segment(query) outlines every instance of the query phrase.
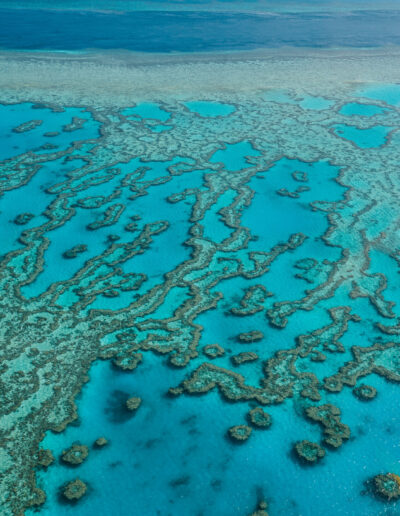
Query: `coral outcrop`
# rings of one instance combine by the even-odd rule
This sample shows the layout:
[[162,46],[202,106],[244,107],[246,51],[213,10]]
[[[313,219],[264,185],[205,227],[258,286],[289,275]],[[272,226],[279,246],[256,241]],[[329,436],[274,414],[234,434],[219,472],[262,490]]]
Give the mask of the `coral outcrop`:
[[379,474],[373,478],[373,483],[376,495],[386,500],[396,500],[400,498],[400,478],[397,474],[389,473],[384,474]]
[[24,225],[28,223],[34,218],[34,214],[27,212],[26,213],[22,213],[16,216],[14,220],[14,223],[17,225]]
[[257,407],[253,409],[248,413],[248,419],[251,424],[256,427],[261,428],[268,428],[271,426],[272,422],[272,417],[260,407]]
[[306,416],[310,419],[320,424],[323,429],[324,435],[324,442],[334,448],[340,447],[344,441],[350,438],[350,429],[348,426],[341,422],[340,418],[341,412],[339,408],[330,404],[326,404],[324,405],[308,407],[306,410]]
[[257,330],[253,330],[253,331],[242,333],[237,336],[237,338],[240,342],[245,343],[250,343],[258,341],[263,339],[264,335],[261,331]]
[[228,429],[228,434],[231,439],[236,442],[243,442],[247,440],[250,436],[252,432],[252,428],[246,425],[238,425],[232,427]]
[[82,498],[87,491],[87,485],[81,480],[78,478],[69,482],[62,487],[62,493],[65,499],[71,502],[75,502]]
[[46,468],[51,465],[54,461],[55,460],[51,450],[47,449],[41,449],[38,451],[37,458],[37,464],[42,467]]
[[257,507],[256,511],[255,511],[249,516],[268,516],[267,507],[268,509],[267,501],[266,503],[263,499],[262,501],[260,501]]
[[94,447],[99,448],[101,448],[107,445],[108,444],[108,440],[104,437],[100,437],[96,439],[94,443]]
[[303,440],[295,444],[294,449],[297,455],[301,462],[308,464],[314,464],[325,456],[325,450],[318,444],[307,440]]
[[222,356],[226,353],[225,352],[224,348],[217,344],[210,344],[212,345],[207,345],[203,347],[203,352],[207,357],[212,359],[215,358]]
[[126,402],[126,406],[127,410],[133,412],[137,410],[140,406],[142,402],[142,401],[140,397],[130,397]]
[[75,246],[68,250],[63,253],[63,257],[69,259],[73,259],[77,257],[80,254],[86,251],[87,251],[87,246],[84,244],[79,244]]
[[255,352],[251,352],[249,351],[247,352],[242,352],[238,354],[231,357],[231,360],[233,364],[237,366],[242,364],[244,363],[258,361],[259,357]]
[[365,385],[367,384],[362,384],[353,389],[353,394],[359,399],[363,401],[370,401],[374,399],[375,398],[377,394],[377,390],[373,386]]
[[61,455],[61,460],[69,465],[73,466],[77,466],[81,464],[88,457],[89,453],[89,448],[85,445],[78,444],[74,444],[68,449],[63,451]]

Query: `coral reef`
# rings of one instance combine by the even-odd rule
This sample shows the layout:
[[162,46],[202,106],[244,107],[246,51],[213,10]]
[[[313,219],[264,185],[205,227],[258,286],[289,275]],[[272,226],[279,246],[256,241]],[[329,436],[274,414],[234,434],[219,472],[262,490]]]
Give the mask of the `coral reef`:
[[272,423],[272,419],[270,415],[264,411],[261,407],[257,407],[249,411],[248,415],[248,419],[251,424],[256,427],[261,428],[268,428],[270,427]]
[[350,429],[348,426],[341,422],[340,418],[341,412],[339,408],[330,404],[326,404],[324,405],[308,407],[305,412],[307,417],[312,420],[319,423],[323,429],[324,435],[324,442],[334,448],[340,447],[343,443],[343,441],[349,439],[350,435]]
[[253,330],[253,331],[242,333],[237,336],[237,338],[240,342],[245,343],[250,343],[258,341],[263,339],[264,335],[261,331],[257,330]]
[[15,219],[14,218],[14,223],[18,225],[24,225],[30,222],[34,217],[35,216],[31,213],[22,213],[18,215],[17,215]]
[[86,122],[88,122],[86,118],[77,117],[73,117],[71,123],[69,124],[64,125],[62,129],[65,132],[72,132],[81,129]]
[[142,401],[141,398],[137,397],[130,397],[126,402],[126,406],[127,410],[132,411],[132,412],[137,410],[141,404]]
[[131,353],[127,352],[126,354],[122,354],[118,356],[113,359],[113,364],[117,367],[125,371],[131,371],[135,369],[142,361],[143,357],[142,353]]
[[318,444],[307,440],[303,440],[295,444],[294,449],[299,459],[304,463],[309,464],[313,464],[315,463],[325,456],[325,450]]
[[120,294],[120,292],[118,290],[114,289],[109,289],[111,290],[106,290],[101,294],[105,297],[110,298],[114,298],[119,296]]
[[76,466],[82,464],[89,454],[89,449],[86,445],[74,444],[68,449],[63,451],[61,455],[61,459],[63,462],[73,466]]
[[262,285],[254,285],[245,290],[245,293],[243,297],[240,301],[239,306],[235,306],[231,308],[231,312],[235,315],[241,316],[245,316],[252,315],[264,309],[264,303],[267,297],[272,296],[272,293],[268,292],[266,288]]
[[306,172],[297,170],[292,173],[292,176],[294,180],[300,182],[304,182],[308,181],[308,175]]
[[255,361],[259,359],[259,356],[254,352],[246,351],[248,352],[242,352],[238,354],[231,357],[231,360],[233,364],[237,366],[240,365],[244,363],[251,362]]
[[208,345],[204,346],[203,351],[204,354],[209,358],[216,358],[225,354],[225,350],[220,345],[216,344],[211,344],[213,345]]
[[87,491],[87,485],[81,480],[78,478],[69,482],[62,487],[62,494],[68,501],[75,502],[83,497]]
[[94,447],[99,448],[101,448],[107,445],[108,444],[108,440],[104,437],[98,437],[94,443]]
[[395,500],[400,498],[400,478],[398,475],[391,473],[385,474],[380,474],[374,477],[373,481],[375,492],[378,496],[386,500]]
[[42,467],[46,468],[51,465],[54,461],[55,460],[51,450],[47,449],[41,449],[38,451],[37,458],[37,464]]
[[358,398],[363,401],[369,401],[375,398],[377,394],[377,390],[372,386],[366,385],[367,384],[362,384],[357,387],[353,389],[353,394]]
[[63,257],[69,259],[73,259],[77,257],[80,254],[87,251],[87,246],[84,244],[79,244],[66,251],[63,253]]
[[268,516],[268,512],[267,511],[268,506],[266,502],[263,500],[258,503],[258,505],[256,511],[255,511],[249,516]]
[[12,129],[13,132],[18,133],[22,133],[30,131],[41,125],[42,125],[43,121],[41,120],[31,120],[26,122],[25,122]]
[[104,227],[113,225],[117,223],[120,217],[125,209],[125,205],[121,204],[116,204],[108,207],[105,211],[102,219],[98,220],[87,225],[87,229],[92,230],[96,230]]
[[250,436],[252,431],[251,427],[250,427],[246,425],[239,425],[231,427],[228,431],[228,434],[231,439],[236,442],[243,442],[247,440]]
[[400,356],[400,350],[397,342],[391,342],[381,343],[377,342],[371,346],[365,347],[353,346],[351,350],[355,360],[347,362],[335,375],[324,379],[326,389],[333,392],[337,392],[341,391],[344,385],[355,386],[358,379],[373,373],[383,377],[390,381],[396,382],[400,382],[400,373],[397,366]]
[[179,396],[184,392],[182,388],[178,387],[172,387],[168,389],[167,394],[170,397],[175,397]]

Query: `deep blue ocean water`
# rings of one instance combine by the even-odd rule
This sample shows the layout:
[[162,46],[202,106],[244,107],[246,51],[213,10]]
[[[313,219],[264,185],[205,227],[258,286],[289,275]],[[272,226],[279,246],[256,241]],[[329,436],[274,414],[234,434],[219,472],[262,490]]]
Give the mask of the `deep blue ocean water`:
[[279,1],[275,0],[172,0],[65,0],[59,0],[56,4],[48,0],[20,0],[16,3],[9,0],[0,0],[0,6],[23,9],[29,8],[40,9],[50,8],[55,9],[82,9],[110,11],[114,10],[133,11],[156,10],[170,11],[195,10],[200,9],[206,11],[228,11],[241,12],[245,11],[266,12],[298,11],[323,9],[329,11],[343,11],[355,9],[373,9],[377,8],[397,10],[399,6],[397,0],[382,0],[378,6],[376,0],[283,0]]
[[400,43],[400,12],[379,10],[344,13],[339,12],[319,13],[252,13],[184,11],[171,12],[163,11],[112,12],[14,9],[0,9],[0,49],[31,50],[60,50],[77,51],[87,49],[122,49],[145,52],[189,52],[247,50],[259,48],[278,48],[283,46],[306,47],[372,47]]

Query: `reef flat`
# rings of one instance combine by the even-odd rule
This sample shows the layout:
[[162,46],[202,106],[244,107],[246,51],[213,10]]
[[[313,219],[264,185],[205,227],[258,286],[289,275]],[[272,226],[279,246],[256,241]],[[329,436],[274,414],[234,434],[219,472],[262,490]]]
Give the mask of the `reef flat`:
[[0,269],[0,370],[1,374],[0,469],[2,514],[129,514],[232,516],[268,511],[268,515],[381,514],[397,510],[400,417],[392,410],[400,396],[400,328],[398,267],[400,263],[399,204],[400,53],[394,49],[369,51],[298,51],[186,56],[0,54],[0,214],[2,242]]
[[179,53],[164,54],[116,51],[81,53],[29,52],[0,52],[0,84],[3,101],[14,102],[38,98],[47,103],[56,102],[65,105],[75,105],[111,107],[132,107],[136,102],[173,99],[193,102],[228,96],[227,101],[273,89],[290,88],[293,92],[305,95],[309,92],[315,96],[338,96],[353,92],[356,84],[391,84],[399,81],[400,48],[394,45],[390,47],[363,49],[312,49],[292,48],[264,49],[231,53],[224,52],[196,53],[185,54]]

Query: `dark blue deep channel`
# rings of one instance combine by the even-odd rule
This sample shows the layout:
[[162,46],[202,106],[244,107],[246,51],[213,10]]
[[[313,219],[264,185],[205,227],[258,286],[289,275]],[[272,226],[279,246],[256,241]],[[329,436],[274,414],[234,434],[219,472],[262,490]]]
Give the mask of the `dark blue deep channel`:
[[55,50],[78,51],[88,49],[123,49],[145,52],[180,52],[248,50],[257,48],[291,46],[300,47],[373,47],[400,43],[400,11],[370,11],[319,13],[274,14],[197,12],[164,12],[160,11],[134,12],[109,12],[46,10],[0,9],[0,48],[19,50]]

